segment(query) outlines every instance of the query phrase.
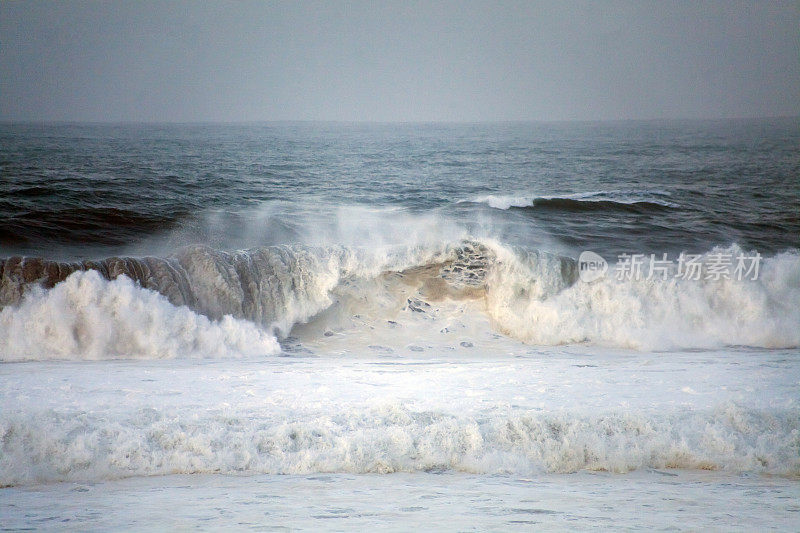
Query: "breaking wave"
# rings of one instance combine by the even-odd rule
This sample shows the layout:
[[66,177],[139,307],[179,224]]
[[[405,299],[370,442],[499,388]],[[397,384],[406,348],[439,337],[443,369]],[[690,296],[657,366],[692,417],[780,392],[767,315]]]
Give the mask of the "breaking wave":
[[246,473],[297,474],[327,472],[377,473],[451,470],[474,473],[533,474],[543,472],[567,473],[582,470],[624,472],[644,468],[678,468],[754,472],[793,476],[800,475],[798,410],[757,410],[726,403],[708,411],[674,411],[660,414],[613,412],[597,415],[527,411],[488,414],[481,417],[411,410],[397,403],[367,408],[273,416],[263,411],[219,412],[187,417],[186,412],[144,408],[114,419],[87,412],[4,413],[0,419],[3,455],[0,459],[0,486],[65,480],[76,481],[184,473]]
[[348,317],[359,317],[362,328],[387,319],[401,327],[411,317],[426,316],[433,337],[443,330],[435,312],[457,302],[468,321],[471,315],[487,316],[495,330],[528,344],[551,345],[578,343],[649,350],[716,347],[730,345],[778,348],[799,347],[800,257],[795,251],[764,259],[758,280],[666,279],[618,281],[612,275],[590,284],[578,281],[575,260],[535,250],[511,248],[491,240],[454,242],[435,246],[381,248],[276,246],[229,253],[198,246],[187,248],[170,257],[120,258],[70,263],[16,257],[0,261],[0,356],[4,361],[21,359],[206,356],[275,353],[278,349],[276,338],[285,338],[298,325],[337,315],[341,320],[331,322],[347,335]]
[[[686,280],[678,278],[618,281],[612,274],[592,283],[580,282],[558,292],[542,291],[548,285],[539,281],[545,273],[532,272],[529,264],[502,260],[487,279],[491,287],[486,296],[487,310],[497,329],[525,342],[544,345],[582,343],[647,350],[664,350],[686,348],[709,348],[734,345],[770,348],[791,348],[800,346],[800,331],[796,326],[800,321],[800,254],[788,252],[764,260],[758,280],[706,279],[707,271],[703,271],[700,280]],[[735,246],[725,250],[715,249],[717,253],[729,253],[733,256],[742,251]]]

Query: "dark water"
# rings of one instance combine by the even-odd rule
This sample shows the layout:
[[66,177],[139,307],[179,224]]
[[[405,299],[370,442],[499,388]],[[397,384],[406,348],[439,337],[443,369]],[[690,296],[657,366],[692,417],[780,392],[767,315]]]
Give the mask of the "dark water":
[[604,254],[701,251],[733,243],[768,254],[800,246],[800,119],[774,120],[566,124],[384,125],[291,123],[230,125],[0,125],[0,257],[21,254],[67,258],[104,256],[121,253],[159,253],[185,244],[204,243],[224,250],[305,240],[332,217],[341,217],[341,206],[365,206],[388,224],[423,216],[452,223],[470,233],[493,236],[504,242],[574,254],[588,248]]

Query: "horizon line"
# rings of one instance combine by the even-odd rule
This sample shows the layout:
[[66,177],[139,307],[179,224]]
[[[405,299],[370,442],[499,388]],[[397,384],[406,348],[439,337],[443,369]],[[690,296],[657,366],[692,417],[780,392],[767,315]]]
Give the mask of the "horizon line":
[[703,122],[726,121],[800,119],[799,115],[753,115],[729,117],[674,117],[628,118],[578,119],[551,119],[477,120],[356,120],[334,119],[267,119],[245,120],[131,120],[127,119],[113,120],[33,119],[0,119],[0,124],[7,125],[19,124],[36,125],[182,125],[245,125],[268,124],[340,124],[363,125],[429,125],[440,124],[444,125],[513,124],[612,123],[656,122]]

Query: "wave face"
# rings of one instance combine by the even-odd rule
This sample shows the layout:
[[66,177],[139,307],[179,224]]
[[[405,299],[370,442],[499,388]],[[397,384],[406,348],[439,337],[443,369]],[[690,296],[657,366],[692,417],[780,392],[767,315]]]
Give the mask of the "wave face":
[[[581,343],[639,349],[707,348],[730,345],[778,348],[799,347],[800,256],[789,252],[764,260],[759,280],[661,280],[617,281],[612,275],[590,284],[578,281],[575,260],[486,240],[448,243],[438,247],[415,247],[376,251],[342,247],[277,246],[230,253],[194,246],[167,258],[112,258],[94,262],[60,263],[38,259],[12,258],[0,263],[2,269],[0,329],[5,359],[40,358],[44,352],[64,357],[102,358],[105,352],[147,357],[181,352],[218,354],[242,344],[249,346],[244,352],[275,353],[275,337],[286,337],[299,324],[326,319],[346,331],[347,318],[358,317],[362,327],[373,328],[375,323],[424,316],[430,324],[427,336],[444,328],[436,313],[459,304],[467,322],[479,315],[487,316],[495,330],[528,344],[549,345]],[[201,340],[173,333],[202,330]]]
[[139,286],[163,294],[174,306],[186,306],[212,319],[218,320],[227,315],[247,319],[258,324],[290,327],[294,322],[311,316],[331,303],[326,293],[336,285],[350,255],[345,249],[318,250],[287,247],[275,247],[228,253],[201,246],[194,246],[182,250],[172,257],[117,258],[70,263],[49,261],[37,258],[14,257],[0,263],[2,271],[2,287],[0,291],[0,304],[13,304],[21,299],[27,287],[37,283],[49,289],[76,272],[95,271],[105,279],[113,280],[123,276],[135,281]]
[[189,416],[184,413],[143,408],[113,420],[87,412],[67,415],[52,411],[33,413],[5,413],[0,420],[4,457],[0,464],[0,484],[7,486],[34,482],[91,480],[146,475],[205,473],[243,473],[302,474],[323,472],[378,473],[450,470],[473,473],[496,473],[533,474],[543,472],[567,473],[585,470],[624,472],[642,468],[685,468],[800,475],[800,460],[797,455],[799,424],[796,410],[757,410],[727,404],[708,411],[673,412],[662,415],[614,412],[598,415],[563,413],[520,412],[472,417],[447,413],[417,412],[396,403],[368,408],[345,409],[334,413],[308,413],[287,417],[270,417],[262,411]]

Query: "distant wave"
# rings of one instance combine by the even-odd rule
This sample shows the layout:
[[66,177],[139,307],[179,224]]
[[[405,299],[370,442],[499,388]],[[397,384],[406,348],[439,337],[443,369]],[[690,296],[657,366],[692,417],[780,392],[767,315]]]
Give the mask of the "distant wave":
[[396,248],[393,253],[344,247],[277,246],[227,253],[196,245],[167,258],[117,258],[71,264],[17,256],[0,262],[0,359],[161,357],[230,355],[234,352],[268,354],[278,352],[276,338],[285,338],[296,325],[318,320],[320,315],[359,318],[361,324],[397,322],[427,314],[431,336],[445,328],[429,310],[459,302],[469,302],[464,321],[478,315],[488,317],[495,330],[526,343],[545,345],[583,343],[639,349],[707,348],[732,345],[778,348],[799,347],[800,256],[794,251],[763,260],[759,280],[660,280],[618,281],[612,275],[590,284],[577,281],[576,260],[534,250],[516,249],[488,240],[445,243],[437,247]]
[[625,202],[606,200],[590,200],[563,198],[538,198],[533,200],[532,205],[527,207],[542,209],[551,209],[561,211],[577,212],[606,211],[643,212],[660,211],[673,207],[660,202],[644,201],[637,201]]
[[635,212],[658,211],[680,207],[676,203],[669,201],[669,193],[662,191],[600,191],[595,192],[556,196],[540,196],[488,195],[477,197],[468,201],[472,203],[480,203],[496,209],[507,210],[514,208],[532,208],[579,212],[594,211],[626,211]]

